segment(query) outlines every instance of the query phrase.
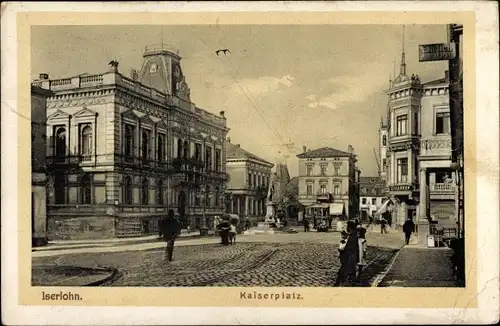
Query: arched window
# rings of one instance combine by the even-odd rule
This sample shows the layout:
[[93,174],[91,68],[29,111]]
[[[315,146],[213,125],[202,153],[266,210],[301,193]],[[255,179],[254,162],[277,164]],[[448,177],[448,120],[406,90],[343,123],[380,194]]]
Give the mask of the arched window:
[[158,137],[157,144],[157,160],[161,162],[164,161],[165,152],[164,149],[164,137],[161,133]]
[[183,143],[182,139],[178,139],[177,142],[177,157],[180,158],[182,157],[183,153]]
[[141,201],[142,205],[148,205],[149,203],[149,183],[148,179],[144,179],[142,182]]
[[64,175],[56,175],[54,178],[54,198],[55,204],[66,204],[66,179]]
[[134,127],[130,125],[126,125],[125,128],[125,155],[129,157],[135,156],[134,155]]
[[124,193],[124,203],[127,205],[131,205],[134,203],[133,202],[132,181],[130,176],[126,176],[124,180],[123,195]]
[[66,155],[66,129],[63,127],[61,127],[56,130],[55,156],[58,157],[65,157]]
[[88,205],[92,203],[92,188],[91,179],[89,175],[85,175],[81,178],[80,183],[80,203],[82,204],[86,204]]
[[157,184],[157,204],[159,205],[163,205],[164,203],[164,192],[163,181],[161,180],[159,180]]
[[84,125],[82,129],[81,130],[81,153],[79,153],[83,156],[89,156],[92,154],[93,144],[93,136],[92,127],[89,125]]
[[150,150],[149,146],[150,140],[150,134],[148,130],[143,130],[142,133],[142,159],[145,160],[149,159]]

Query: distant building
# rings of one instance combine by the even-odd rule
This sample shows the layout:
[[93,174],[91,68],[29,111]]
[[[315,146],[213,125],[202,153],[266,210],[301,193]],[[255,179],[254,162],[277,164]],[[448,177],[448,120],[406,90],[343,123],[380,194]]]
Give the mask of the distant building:
[[228,138],[226,150],[226,169],[229,176],[229,180],[225,192],[226,198],[225,202],[226,208],[226,213],[232,213],[247,218],[257,218],[264,217],[266,212],[266,199],[270,182],[271,175],[274,164],[267,161],[241,148],[240,144],[233,144]]
[[47,242],[47,234],[46,197],[46,184],[47,180],[46,173],[46,138],[47,98],[53,95],[53,93],[38,87],[31,86],[31,137],[32,181],[31,202],[32,206],[31,221],[32,245],[37,246],[45,245]]
[[347,152],[342,151],[328,147],[311,150],[304,148],[304,152],[298,155],[299,165],[299,202],[306,207],[306,216],[311,216],[313,209],[316,214],[342,216],[353,218],[357,217],[359,210],[359,176],[361,172],[356,165],[357,160],[352,147],[350,145]]
[[140,72],[134,71],[129,79],[118,71],[118,62],[111,60],[108,71],[95,75],[84,74],[55,80],[46,75],[32,84],[55,92],[48,100],[47,119],[48,195],[47,212],[49,237],[56,239],[77,239],[137,236],[157,233],[159,220],[172,208],[184,227],[198,228],[204,225],[211,225],[209,218],[222,213],[224,188],[227,178],[225,171],[225,141],[228,131],[223,110],[217,115],[198,108],[190,99],[190,91],[180,65],[181,57],[164,45],[146,47]]
[[374,217],[374,215],[381,207],[385,198],[385,184],[381,177],[360,177],[360,216],[363,220],[367,220],[371,217]]

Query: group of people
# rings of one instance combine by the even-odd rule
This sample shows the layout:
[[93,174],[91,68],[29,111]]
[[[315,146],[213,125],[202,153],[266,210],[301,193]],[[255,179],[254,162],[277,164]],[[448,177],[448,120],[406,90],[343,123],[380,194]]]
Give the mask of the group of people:
[[366,263],[366,259],[365,257],[367,245],[366,234],[366,229],[362,227],[358,221],[349,221],[347,224],[347,229],[341,233],[341,240],[338,249],[340,257],[341,267],[338,272],[337,279],[335,283],[336,286],[352,286],[358,281],[361,274]]

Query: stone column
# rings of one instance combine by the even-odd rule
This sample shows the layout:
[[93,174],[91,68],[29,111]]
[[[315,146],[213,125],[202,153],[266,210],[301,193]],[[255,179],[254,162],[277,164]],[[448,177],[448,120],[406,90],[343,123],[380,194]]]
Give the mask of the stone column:
[[427,221],[427,191],[428,187],[427,182],[427,169],[425,168],[421,168],[420,171],[420,175],[419,182],[420,190],[419,217],[419,221],[422,220]]
[[247,217],[249,216],[249,200],[248,196],[245,196],[245,200],[244,204],[245,202],[244,209],[244,216]]

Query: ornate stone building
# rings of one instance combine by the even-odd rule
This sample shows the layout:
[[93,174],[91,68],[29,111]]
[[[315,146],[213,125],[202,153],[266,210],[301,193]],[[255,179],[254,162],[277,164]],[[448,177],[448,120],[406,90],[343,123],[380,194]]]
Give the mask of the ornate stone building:
[[380,129],[381,135],[388,134],[386,158],[387,168],[387,183],[390,197],[397,198],[392,220],[396,225],[400,225],[409,217],[413,217],[416,213],[419,195],[418,178],[419,174],[418,163],[420,132],[419,116],[422,93],[422,85],[417,75],[408,76],[406,72],[405,54],[403,51],[400,69],[400,73],[391,84],[390,88],[387,92],[389,99],[387,125]]
[[227,179],[225,164],[225,141],[228,130],[223,111],[216,115],[199,108],[190,100],[190,92],[180,64],[181,57],[164,45],[146,47],[143,56],[143,64],[140,71],[132,71],[130,79],[118,71],[118,62],[111,60],[109,71],[96,75],[84,74],[63,79],[51,80],[46,76],[32,84],[55,92],[48,100],[47,123],[48,144],[47,148],[48,170],[48,233],[50,238],[93,238],[135,236],[157,233],[159,219],[171,208],[175,211],[184,227],[196,228],[211,225],[210,217],[222,214],[224,189]]
[[408,76],[406,72],[405,55],[403,51],[400,74],[391,84],[391,88],[387,92],[389,99],[388,118],[383,120],[380,130],[381,144],[381,157],[383,153],[383,137],[387,134],[386,169],[386,182],[391,199],[395,203],[392,220],[399,228],[407,218],[412,218],[418,226],[420,241],[425,242],[425,236],[429,233],[429,223],[431,219],[445,227],[454,227],[456,211],[455,194],[455,176],[451,168],[451,135],[448,84],[449,85],[448,71],[444,77],[427,83],[422,83],[417,75]]
[[31,150],[32,170],[32,185],[31,200],[32,210],[31,217],[32,245],[35,246],[45,245],[47,241],[47,237],[46,230],[47,226],[46,207],[46,156],[46,128],[47,110],[46,106],[47,98],[53,95],[53,93],[38,87],[32,86],[31,89],[31,135],[32,146]]
[[226,191],[226,212],[236,214],[242,217],[257,221],[265,216],[266,208],[266,198],[270,182],[271,172],[274,164],[267,161],[241,148],[239,144],[232,144],[228,138],[226,150],[226,164],[229,177],[229,182]]

